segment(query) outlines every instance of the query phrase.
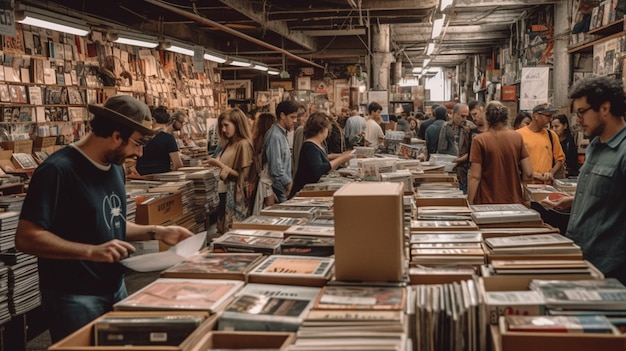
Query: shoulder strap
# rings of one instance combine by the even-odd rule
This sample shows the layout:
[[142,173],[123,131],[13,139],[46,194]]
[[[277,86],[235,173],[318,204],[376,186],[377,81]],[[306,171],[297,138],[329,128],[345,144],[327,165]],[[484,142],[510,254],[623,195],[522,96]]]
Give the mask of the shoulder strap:
[[555,165],[554,150],[554,145],[553,140],[552,131],[548,129],[547,131],[551,146],[552,164],[553,167]]

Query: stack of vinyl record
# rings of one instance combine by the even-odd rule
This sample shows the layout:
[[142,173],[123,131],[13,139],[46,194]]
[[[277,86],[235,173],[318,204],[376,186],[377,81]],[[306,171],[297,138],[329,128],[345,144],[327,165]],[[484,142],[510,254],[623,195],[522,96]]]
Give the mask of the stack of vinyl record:
[[25,198],[23,195],[8,195],[4,196],[0,196],[0,208],[6,212],[11,211],[20,212]]
[[8,302],[10,314],[14,316],[23,314],[37,307],[41,304],[41,298],[39,288],[39,280],[36,255],[35,256],[12,250],[8,252],[3,252],[0,256],[5,263],[8,264],[8,285],[9,295]]
[[130,194],[127,194],[127,199],[126,197],[127,202],[126,219],[129,222],[135,222],[136,210],[137,206],[136,205],[135,197],[134,196],[130,196]]
[[19,212],[11,211],[9,212],[0,212],[0,251],[5,251],[15,247],[15,234],[18,222],[19,216]]
[[193,210],[196,217],[196,221],[199,222],[206,218],[206,214],[216,208],[219,203],[219,198],[217,190],[217,186],[219,179],[219,167],[211,167],[206,169],[188,174],[187,179],[193,181],[194,195],[194,205]]
[[8,291],[9,293],[8,284],[8,270],[7,266],[0,262],[0,325],[5,323],[11,319],[11,315],[9,311],[8,302]]

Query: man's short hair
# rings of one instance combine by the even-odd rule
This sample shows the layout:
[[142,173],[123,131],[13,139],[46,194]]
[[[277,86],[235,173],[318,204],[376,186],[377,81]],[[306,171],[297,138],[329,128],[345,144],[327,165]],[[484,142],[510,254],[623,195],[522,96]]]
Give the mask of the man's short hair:
[[164,106],[159,106],[155,108],[154,108],[152,112],[152,117],[160,124],[167,124],[171,121],[171,117],[167,110]]
[[368,106],[368,113],[370,114],[375,111],[381,110],[381,112],[383,108],[382,107],[378,102],[371,102]]
[[448,116],[447,112],[448,112],[446,108],[442,106],[438,106],[434,111],[434,115],[435,119],[446,120],[447,120]]
[[299,108],[300,108],[300,104],[294,101],[286,100],[288,101],[283,101],[278,104],[276,108],[276,116],[277,120],[281,120],[281,113],[285,115],[285,116],[293,113],[297,113]]
[[618,79],[611,78],[605,76],[591,77],[584,78],[576,82],[570,91],[569,98],[574,100],[585,96],[591,108],[595,111],[599,111],[600,105],[605,102],[610,102],[610,111],[612,115],[619,118],[623,118],[626,111],[626,94],[624,93],[622,81]]

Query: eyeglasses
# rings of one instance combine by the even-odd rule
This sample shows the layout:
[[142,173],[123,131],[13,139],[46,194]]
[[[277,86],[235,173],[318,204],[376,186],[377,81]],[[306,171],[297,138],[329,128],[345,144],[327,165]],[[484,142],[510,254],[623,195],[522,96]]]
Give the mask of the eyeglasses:
[[584,109],[578,109],[576,112],[577,117],[582,118],[583,115],[593,107],[590,106]]
[[129,137],[129,140],[137,147],[144,147],[145,145],[149,140],[143,140],[145,139],[140,140],[136,140],[132,138]]
[[551,119],[553,118],[553,114],[551,113],[539,113],[542,115],[546,117]]

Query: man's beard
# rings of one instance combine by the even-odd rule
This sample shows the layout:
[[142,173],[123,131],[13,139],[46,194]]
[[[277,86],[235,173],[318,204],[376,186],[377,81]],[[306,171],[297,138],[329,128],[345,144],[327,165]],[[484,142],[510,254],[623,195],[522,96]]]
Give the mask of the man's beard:
[[123,152],[123,148],[120,146],[106,155],[105,156],[105,161],[110,164],[112,164],[123,165],[125,160],[128,158],[132,157],[132,155],[127,155]]

